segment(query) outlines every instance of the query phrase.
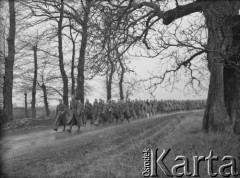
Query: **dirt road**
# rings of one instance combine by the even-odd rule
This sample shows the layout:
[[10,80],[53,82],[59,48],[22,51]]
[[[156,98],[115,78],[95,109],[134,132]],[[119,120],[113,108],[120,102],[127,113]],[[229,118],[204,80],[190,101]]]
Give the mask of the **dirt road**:
[[[118,124],[114,124],[106,126],[102,126],[98,127],[96,126],[92,126],[88,124],[87,126],[81,127],[81,131],[82,132],[78,133],[73,129],[73,133],[63,132],[60,127],[58,132],[56,132],[52,130],[46,130],[28,133],[29,134],[22,134],[10,136],[3,137],[1,141],[2,148],[2,152],[4,156],[4,160],[14,159],[14,158],[24,154],[26,153],[28,154],[32,151],[34,151],[39,148],[51,146],[58,144],[64,144],[64,142],[68,141],[73,142],[77,139],[82,139],[80,138],[93,135],[97,135],[103,132],[108,132],[109,129],[111,131],[125,126],[127,125]],[[133,120],[130,124],[135,124],[138,122],[142,123],[146,121],[146,119],[141,119],[137,120]],[[165,116],[177,115],[175,114],[177,113],[172,113],[170,114],[166,114],[158,116],[150,119],[158,118],[161,118]],[[122,124],[129,124],[126,121]],[[187,113],[185,112],[177,112],[180,113]]]
[[195,112],[176,113],[149,119],[135,120],[129,123],[120,124],[101,127],[90,126],[82,127],[81,132],[77,133],[75,128],[71,134],[67,132],[49,130],[34,132],[24,135],[7,136],[1,140],[2,151],[1,149],[3,168],[4,172],[10,177],[98,177],[137,177],[141,176],[141,167],[138,166],[142,164],[142,150],[155,141],[159,144],[165,140],[167,136],[171,134],[178,127],[180,123],[187,119],[202,116],[202,111],[193,111]]

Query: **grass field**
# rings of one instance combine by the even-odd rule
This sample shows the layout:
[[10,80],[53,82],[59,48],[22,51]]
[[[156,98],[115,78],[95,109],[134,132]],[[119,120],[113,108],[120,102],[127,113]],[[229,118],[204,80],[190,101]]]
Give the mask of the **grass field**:
[[[51,177],[108,178],[112,178],[116,177],[123,178],[137,178],[142,177],[143,165],[143,155],[142,151],[146,148],[158,148],[160,152],[164,149],[171,149],[171,151],[164,161],[167,166],[170,168],[177,163],[173,161],[177,155],[183,155],[190,159],[190,171],[192,171],[192,156],[208,156],[211,149],[215,155],[219,156],[220,160],[214,163],[213,171],[217,172],[218,167],[223,164],[221,157],[225,155],[230,155],[236,158],[238,172],[240,172],[240,137],[235,135],[217,133],[206,134],[201,131],[201,124],[203,112],[199,111],[191,112],[174,114],[157,118],[145,119],[122,124],[99,128],[92,128],[86,132],[83,128],[79,134],[75,133],[70,134],[63,132],[54,133],[50,131],[43,136],[39,135],[38,140],[35,138],[31,138],[32,144],[19,147],[11,147],[11,143],[17,140],[12,138],[7,142],[3,143],[3,170],[7,177]],[[200,162],[200,177],[208,177],[206,162]],[[159,168],[159,177],[166,177]]]

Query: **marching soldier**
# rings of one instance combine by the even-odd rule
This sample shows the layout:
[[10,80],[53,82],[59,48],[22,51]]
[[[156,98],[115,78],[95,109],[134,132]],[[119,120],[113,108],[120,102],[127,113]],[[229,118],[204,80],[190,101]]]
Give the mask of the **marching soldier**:
[[118,121],[119,117],[118,113],[118,109],[117,104],[115,100],[112,100],[111,103],[111,116],[114,121],[114,117],[116,119],[116,123]]
[[105,109],[105,113],[108,123],[112,123],[113,122],[113,118],[111,116],[111,100],[109,100],[106,102]]
[[62,125],[63,125],[63,131],[65,131],[66,123],[67,122],[66,115],[66,110],[67,108],[65,104],[63,104],[62,99],[59,99],[59,104],[57,105],[55,119],[54,130],[57,131],[58,131],[58,127]]
[[145,117],[144,104],[144,103],[141,99],[139,103],[140,107],[140,118],[144,118]]
[[146,104],[145,108],[146,106],[146,111],[148,115],[149,119],[151,116],[151,112],[150,103],[148,99],[147,99]]
[[85,117],[84,112],[84,104],[79,100],[78,99],[78,104],[77,111],[80,122],[80,125],[83,125],[84,117]]
[[131,116],[130,113],[130,107],[128,102],[123,102],[122,105],[122,110],[124,119],[126,119],[129,123],[130,121]]
[[78,115],[79,111],[78,109],[79,105],[78,102],[75,97],[76,96],[72,95],[72,99],[70,103],[70,122],[69,120],[70,127],[67,131],[71,133],[72,127],[72,126],[77,125],[78,127],[77,133],[78,132],[80,131],[80,127],[82,123],[81,122],[81,118],[79,118],[79,113]]
[[134,100],[130,101],[129,99],[130,111],[130,113],[133,118],[134,119],[138,118],[136,117],[136,113],[134,107]]
[[100,98],[98,103],[97,110],[97,114],[96,119],[94,123],[97,127],[101,119],[101,115],[103,112],[103,106],[102,101]]
[[117,115],[118,115],[120,120],[123,121],[124,119],[123,106],[123,102],[120,98],[117,103]]
[[100,121],[102,124],[108,120],[108,116],[106,114],[106,105],[104,101],[105,100],[100,99],[98,110],[98,123],[95,124],[98,125]]
[[98,115],[98,110],[99,104],[97,99],[96,98],[93,104],[93,122],[95,123],[96,122],[98,118],[97,119]]
[[90,100],[86,99],[85,108],[85,116],[84,123],[86,126],[86,122],[89,118],[91,126],[93,123],[94,125],[93,120],[93,105],[88,101]]
[[136,118],[139,118],[140,116],[140,107],[139,102],[136,98],[134,104],[134,109],[136,114]]

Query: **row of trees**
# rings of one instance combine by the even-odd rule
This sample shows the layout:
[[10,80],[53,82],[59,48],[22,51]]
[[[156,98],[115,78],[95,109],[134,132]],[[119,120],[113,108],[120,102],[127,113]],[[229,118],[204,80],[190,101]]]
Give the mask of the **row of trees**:
[[[126,83],[124,79],[124,74],[131,71],[127,65],[127,59],[114,38],[116,33],[109,21],[110,14],[103,12],[101,8],[99,10],[97,1],[75,2],[55,1],[8,1],[9,8],[5,7],[6,22],[11,22],[11,17],[15,18],[14,26],[5,27],[10,30],[6,38],[9,41],[11,35],[14,42],[13,46],[7,45],[10,49],[4,54],[5,64],[5,80],[5,87],[9,89],[4,91],[4,96],[6,116],[11,120],[12,118],[12,97],[13,85],[18,93],[24,93],[25,97],[25,108],[27,108],[28,93],[31,93],[31,101],[32,117],[36,117],[36,100],[39,96],[43,98],[47,116],[49,114],[49,107],[48,100],[57,97],[62,97],[65,104],[68,105],[69,101],[68,99],[70,94],[76,94],[77,98],[84,102],[84,96],[90,87],[84,81],[93,79],[96,75],[106,76],[106,83],[107,99],[111,99],[113,80],[119,81],[118,83],[121,99],[124,99],[123,85],[130,86],[133,82]],[[10,52],[16,56],[12,61],[11,65],[7,65],[10,60]],[[126,90],[127,97],[131,92],[129,86]],[[15,29],[15,33],[9,33]],[[14,7],[10,10],[10,5]],[[15,82],[15,85],[9,81]],[[12,52],[13,48],[16,52]],[[69,84],[71,79],[71,87]],[[13,81],[13,75],[15,76]]]
[[[83,102],[86,88],[86,81],[100,75],[106,76],[107,99],[111,99],[112,77],[118,73],[120,97],[124,98],[123,86],[125,73],[131,71],[128,66],[128,59],[126,53],[134,53],[134,49],[141,48],[137,56],[156,57],[160,60],[160,70],[153,74],[151,78],[147,80],[149,84],[149,90],[154,91],[159,85],[166,86],[174,84],[182,80],[186,80],[186,85],[198,90],[203,88],[208,71],[210,71],[209,92],[203,120],[203,129],[208,132],[210,130],[219,131],[228,128],[237,132],[240,124],[240,90],[239,53],[240,49],[239,40],[239,28],[240,20],[239,13],[240,1],[212,0],[171,0],[160,1],[156,0],[102,0],[78,0],[74,1],[54,0],[45,1],[39,0],[29,0],[18,2],[18,8],[23,8],[18,12],[25,12],[17,16],[17,28],[14,1],[9,0],[9,31],[7,40],[8,52],[5,58],[4,101],[4,108],[8,117],[12,120],[12,105],[13,69],[21,82],[28,78],[27,82],[31,81],[32,100],[32,109],[34,109],[37,86],[41,87],[47,101],[47,93],[51,92],[60,94],[63,98],[65,104],[68,105],[69,87],[69,77],[71,81],[70,93],[76,93],[77,98]],[[30,62],[34,64],[30,69],[26,66],[16,68]],[[29,36],[30,29],[35,32]],[[51,87],[47,82],[56,85]],[[16,29],[19,33],[16,39]],[[31,55],[26,53],[27,48]],[[14,68],[14,60],[17,64]],[[189,21],[184,20],[187,16]]]

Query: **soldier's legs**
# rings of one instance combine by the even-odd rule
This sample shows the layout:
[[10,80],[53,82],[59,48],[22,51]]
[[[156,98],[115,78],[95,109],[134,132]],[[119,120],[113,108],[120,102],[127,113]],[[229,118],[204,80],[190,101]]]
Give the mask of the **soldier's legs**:
[[93,123],[94,125],[94,120],[93,115],[90,115],[91,126]]
[[132,112],[132,115],[135,120],[136,118],[136,114],[134,109]]
[[72,116],[73,118],[71,120],[69,129],[66,131],[71,132],[73,124],[73,122],[76,122],[76,119],[74,115]]
[[124,122],[124,114],[121,112],[118,113],[118,114],[121,121]]
[[65,115],[61,115],[59,119],[59,125],[63,125],[63,131],[65,131],[66,125],[66,121],[67,123],[66,119],[66,115],[64,114]]
[[124,115],[126,116],[124,116],[128,122],[129,124],[130,120],[130,116],[131,118],[130,113],[130,111],[126,111]]
[[79,122],[77,126],[78,128],[77,132],[80,132],[80,124]]
[[54,130],[57,131],[58,130],[59,122],[59,114],[57,114],[54,124]]
[[119,118],[118,117],[118,116],[114,111],[113,116],[113,117],[116,121],[117,124]]
[[58,119],[55,123],[54,128],[55,131],[58,131],[59,121]]
[[65,131],[66,125],[65,123],[63,126],[63,131]]
[[93,115],[93,124],[95,124],[97,118],[97,114],[95,112]]
[[96,118],[94,122],[95,125],[98,125],[99,123],[99,119],[100,115],[98,114],[97,113]]
[[71,121],[69,129],[66,131],[71,132],[73,124],[72,123]]

